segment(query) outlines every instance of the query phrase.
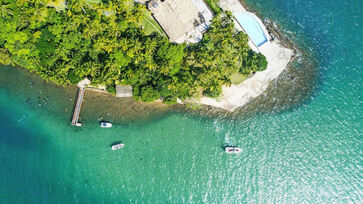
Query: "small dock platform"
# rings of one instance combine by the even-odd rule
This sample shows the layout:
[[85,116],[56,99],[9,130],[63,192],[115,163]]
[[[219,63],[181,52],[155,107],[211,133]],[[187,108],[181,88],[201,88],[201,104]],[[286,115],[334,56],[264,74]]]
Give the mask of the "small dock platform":
[[71,124],[74,126],[80,127],[82,124],[78,122],[79,116],[81,109],[82,104],[85,91],[85,88],[79,88],[77,99],[76,105],[73,113],[73,116]]

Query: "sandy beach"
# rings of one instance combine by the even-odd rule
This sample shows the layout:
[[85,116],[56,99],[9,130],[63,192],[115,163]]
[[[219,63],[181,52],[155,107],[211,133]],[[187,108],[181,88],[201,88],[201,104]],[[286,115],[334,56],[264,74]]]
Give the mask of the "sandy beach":
[[[254,14],[247,11],[245,7],[237,0],[220,0],[220,7],[225,10],[229,11],[234,15],[249,12],[261,27],[268,40],[268,41],[257,47],[250,38],[248,43],[252,50],[262,53],[265,56],[268,63],[266,70],[256,73],[241,83],[236,85],[226,86],[222,86],[222,94],[217,98],[212,98],[204,96],[198,99],[192,98],[188,99],[185,101],[178,100],[178,102],[182,104],[186,102],[190,102],[198,104],[207,105],[223,109],[232,112],[248,103],[252,99],[260,95],[267,89],[269,82],[277,78],[283,71],[291,60],[294,53],[294,51],[283,46],[279,39],[276,38],[272,41],[270,41],[271,37],[261,20]],[[86,79],[78,83],[78,87],[105,92],[106,88],[103,86],[92,86],[90,80]],[[244,31],[241,25],[235,20],[235,27],[240,31]]]
[[[276,37],[272,42],[268,41],[257,48],[250,40],[249,44],[252,49],[260,52],[266,57],[268,64],[266,70],[258,72],[238,85],[224,86],[222,90],[222,94],[217,98],[203,97],[199,99],[191,99],[192,102],[205,105],[208,105],[224,109],[232,112],[238,108],[243,106],[249,102],[252,99],[260,95],[267,89],[269,82],[277,78],[287,66],[293,55],[293,50],[285,48]],[[248,12],[238,0],[220,0],[220,6],[225,10],[231,11],[234,14]],[[266,36],[270,39],[268,32],[260,19],[256,15],[252,14],[263,29]],[[235,23],[238,30],[243,31],[242,27],[236,23]]]

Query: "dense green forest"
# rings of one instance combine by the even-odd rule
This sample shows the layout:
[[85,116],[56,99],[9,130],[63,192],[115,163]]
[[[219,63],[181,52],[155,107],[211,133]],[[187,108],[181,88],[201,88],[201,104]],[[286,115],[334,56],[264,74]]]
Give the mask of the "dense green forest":
[[177,97],[183,99],[198,94],[216,97],[221,93],[221,85],[230,83],[231,75],[237,73],[247,74],[265,69],[267,64],[265,57],[252,51],[247,44],[248,39],[246,35],[234,29],[233,22],[230,14],[218,12],[213,20],[212,25],[200,43],[192,45],[178,44],[171,43],[167,38],[155,32],[147,35],[141,25],[147,9],[142,5],[136,4],[131,0],[104,0],[100,1],[80,0],[67,0],[66,5],[62,5],[62,1],[40,0],[0,0],[0,63],[18,65],[38,74],[43,78],[62,85],[75,84],[86,77],[91,80],[93,84],[105,84],[109,92],[115,92],[115,83],[132,85],[135,98],[145,101],[152,101],[160,98],[165,102],[175,102]]

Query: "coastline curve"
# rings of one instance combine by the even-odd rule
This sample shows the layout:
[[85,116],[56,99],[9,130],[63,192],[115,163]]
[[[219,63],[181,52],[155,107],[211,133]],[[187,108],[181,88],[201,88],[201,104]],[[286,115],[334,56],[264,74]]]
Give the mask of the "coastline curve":
[[[273,41],[268,41],[259,46],[260,47],[250,45],[254,42],[249,42],[249,44],[253,50],[257,49],[265,56],[268,63],[266,70],[258,72],[251,77],[241,83],[242,84],[227,86],[223,86],[221,96],[214,98],[204,96],[197,100],[195,99],[189,99],[190,102],[217,107],[232,112],[248,103],[252,99],[260,95],[267,89],[269,82],[277,78],[286,68],[289,63],[293,59],[294,51],[283,46],[277,38]],[[234,15],[248,12],[238,0],[221,0],[220,5],[224,10],[228,10]],[[251,13],[254,18],[260,25],[265,35],[270,39],[267,30],[262,22],[255,14]],[[241,26],[235,23],[238,30],[245,32]]]

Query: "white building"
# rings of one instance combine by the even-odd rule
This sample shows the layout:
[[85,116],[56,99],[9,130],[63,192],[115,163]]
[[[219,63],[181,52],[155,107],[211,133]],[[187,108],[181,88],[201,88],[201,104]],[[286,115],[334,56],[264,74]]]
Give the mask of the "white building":
[[213,17],[213,13],[208,7],[206,3],[202,0],[152,0],[148,3],[148,7],[151,12],[153,16],[160,25],[166,34],[172,42],[181,43],[185,42],[190,43],[195,43],[199,42],[202,38],[203,34],[207,29],[211,23]]

